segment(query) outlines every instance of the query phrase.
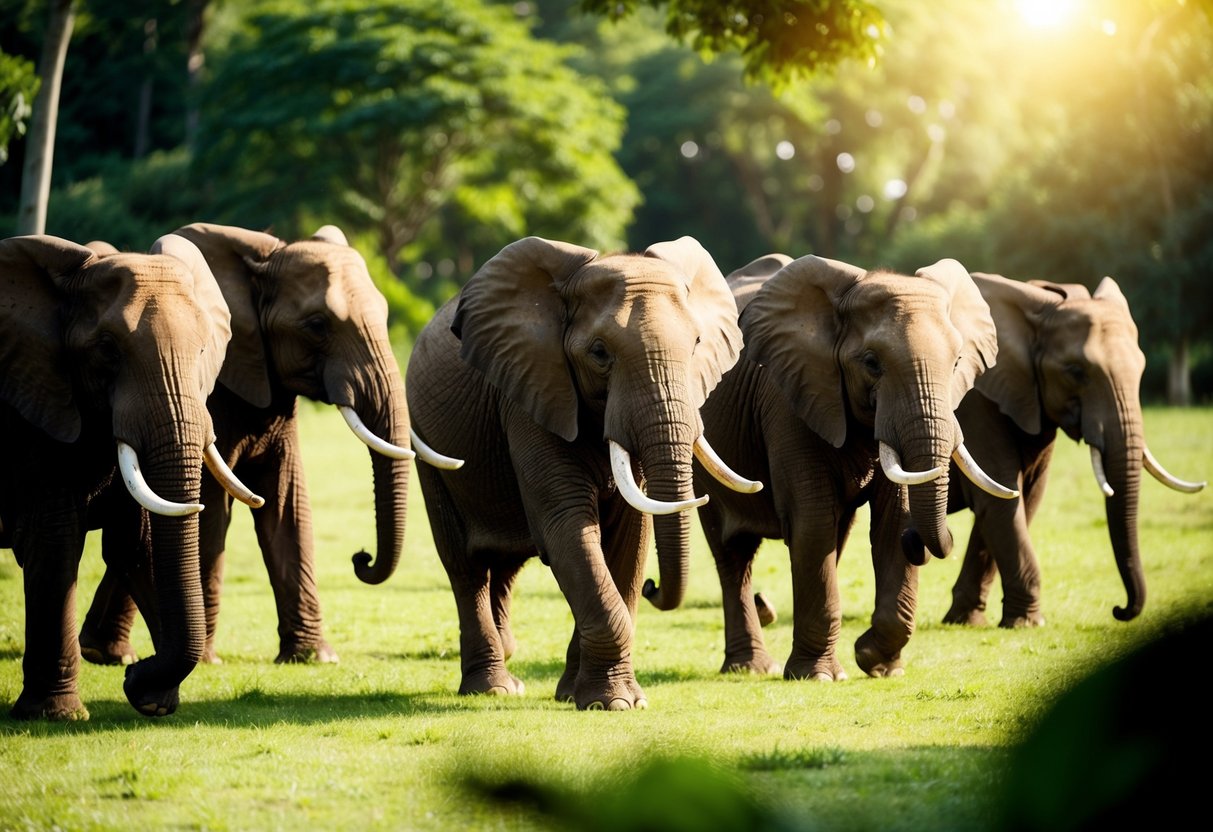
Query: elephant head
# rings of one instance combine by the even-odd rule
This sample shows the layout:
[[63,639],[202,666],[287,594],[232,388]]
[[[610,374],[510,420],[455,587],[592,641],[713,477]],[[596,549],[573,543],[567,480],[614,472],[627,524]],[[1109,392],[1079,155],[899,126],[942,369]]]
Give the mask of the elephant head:
[[157,241],[151,254],[114,254],[102,257],[85,247],[51,236],[14,237],[0,243],[0,398],[30,424],[85,458],[93,448],[116,447],[121,477],[136,500],[150,511],[156,598],[163,629],[155,655],[128,667],[124,688],[133,706],[149,715],[169,714],[177,707],[178,687],[201,657],[204,632],[198,553],[198,520],[201,467],[205,449],[214,439],[205,403],[220,371],[230,334],[229,310],[208,267],[195,247],[185,239],[169,235]]
[[392,574],[399,560],[404,538],[409,481],[410,429],[402,378],[388,337],[386,301],[371,280],[364,260],[335,226],[324,226],[309,239],[288,243],[268,234],[230,226],[196,223],[173,232],[193,241],[208,261],[231,309],[233,340],[219,377],[220,382],[254,407],[267,408],[273,400],[300,395],[337,406],[355,434],[371,448],[377,532],[377,552],[374,562],[365,551],[354,555],[355,574],[366,583],[381,583]]
[[[658,608],[669,609],[681,603],[688,570],[690,518],[686,510],[702,503],[692,492],[692,456],[713,457],[705,441],[698,409],[738,356],[741,344],[735,306],[721,273],[708,252],[690,236],[653,245],[640,257],[633,255],[600,256],[594,250],[531,236],[505,247],[464,287],[451,329],[461,341],[460,355],[545,429],[571,443],[590,425],[608,445],[617,487],[635,509],[654,515],[661,586],[648,581],[643,592]],[[637,459],[645,481],[646,495],[634,479],[632,459]]]
[[985,477],[967,455],[954,410],[979,375],[994,364],[998,347],[991,313],[966,270],[956,260],[944,259],[909,276],[883,271],[868,271],[840,262],[807,255],[793,261],[785,257],[764,258],[765,271],[779,270],[768,279],[752,277],[760,291],[738,293],[743,306],[740,318],[749,358],[763,365],[808,427],[836,447],[842,447],[856,424],[871,429],[879,444],[880,463],[888,479],[908,486],[912,526],[902,538],[903,550],[914,563],[923,562],[924,548],[940,558],[949,554],[953,542],[946,524],[949,458],[965,461],[961,469],[1001,496],[1015,496]]
[[1184,492],[1199,491],[1205,484],[1184,482],[1170,475],[1154,459],[1145,443],[1139,391],[1145,363],[1127,301],[1112,278],[1104,277],[1093,295],[1080,285],[1034,281],[1026,283],[995,275],[977,273],[972,276],[988,303],[998,328],[999,356],[997,365],[977,381],[976,387],[1024,432],[1035,435],[1054,424],[1071,438],[1089,445],[1095,477],[1106,499],[1106,514],[1115,559],[1127,592],[1127,605],[1113,609],[1114,617],[1125,622],[1137,616],[1145,604],[1146,588],[1138,544],[1137,523],[1140,475],[1143,466],[1166,485]]

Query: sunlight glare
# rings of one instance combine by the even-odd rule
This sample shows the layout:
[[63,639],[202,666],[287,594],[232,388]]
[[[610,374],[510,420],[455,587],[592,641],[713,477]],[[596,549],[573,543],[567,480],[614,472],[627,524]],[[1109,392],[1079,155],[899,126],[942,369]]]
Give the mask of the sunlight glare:
[[1035,28],[1058,28],[1070,17],[1074,4],[1071,0],[1016,0],[1015,4],[1019,13],[1026,23]]

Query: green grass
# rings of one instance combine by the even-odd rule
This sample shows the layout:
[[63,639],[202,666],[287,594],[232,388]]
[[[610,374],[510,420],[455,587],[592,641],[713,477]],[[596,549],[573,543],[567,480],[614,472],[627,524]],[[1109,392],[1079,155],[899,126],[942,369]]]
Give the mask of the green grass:
[[[1185,496],[1144,480],[1141,537],[1149,591],[1145,613],[1128,625],[1114,621],[1110,608],[1124,602],[1085,448],[1061,439],[1034,535],[1042,559],[1046,628],[1029,631],[977,630],[941,625],[960,560],[933,561],[921,571],[917,632],[904,652],[906,676],[871,680],[856,668],[851,649],[870,616],[873,585],[865,535],[859,525],[840,567],[844,616],[841,659],[851,678],[835,685],[718,675],[724,640],[715,572],[702,538],[696,536],[687,602],[668,614],[641,606],[634,662],[651,707],[630,713],[579,712],[552,699],[573,621],[549,571],[535,560],[522,571],[513,608],[519,647],[510,667],[528,685],[525,697],[504,699],[458,697],[458,634],[454,603],[430,536],[416,479],[404,557],[394,578],[378,587],[359,584],[348,556],[374,543],[369,460],[335,411],[304,406],[301,427],[315,514],[319,583],[328,637],[342,659],[333,666],[278,666],[274,604],[246,512],[233,521],[217,647],[225,664],[197,668],[182,686],[182,706],[173,717],[152,721],[134,713],[121,692],[122,669],[83,666],[80,689],[92,719],[76,724],[19,723],[0,717],[0,829],[457,829],[545,829],[538,807],[578,828],[628,828],[627,812],[672,812],[691,828],[704,816],[725,826],[724,799],[734,794],[775,829],[990,829],[1009,752],[1053,700],[1081,677],[1157,633],[1177,614],[1213,610],[1213,490]],[[1147,435],[1155,455],[1179,477],[1201,480],[1213,472],[1213,409],[1147,411]],[[20,571],[9,553],[0,553],[0,705],[6,712],[20,691],[24,604]],[[785,549],[768,541],[755,563],[756,581],[782,615],[765,634],[772,654],[782,661],[790,649],[791,593]],[[78,599],[82,616],[100,571],[99,538],[91,536],[81,567]],[[1190,679],[1181,668],[1160,668],[1160,688]],[[972,521],[959,514],[951,520],[961,553]],[[135,647],[150,655],[150,643],[140,623]],[[990,603],[996,620],[1002,593],[995,586]]]

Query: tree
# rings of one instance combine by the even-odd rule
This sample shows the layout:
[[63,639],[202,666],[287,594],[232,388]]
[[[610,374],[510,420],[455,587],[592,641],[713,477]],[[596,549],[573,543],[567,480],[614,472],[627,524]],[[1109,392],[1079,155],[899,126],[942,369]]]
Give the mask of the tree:
[[665,7],[667,33],[681,43],[688,43],[707,58],[734,51],[742,57],[747,78],[765,81],[778,88],[810,77],[850,57],[873,61],[879,56],[881,42],[885,34],[885,22],[878,8],[865,0],[672,0],[581,0],[583,10],[617,20],[634,15],[640,6]]
[[303,9],[296,3],[258,3],[224,48],[211,55],[211,75],[204,87],[198,138],[199,172],[214,187],[214,203],[223,215],[247,225],[297,231],[316,219],[375,231],[379,252],[399,275],[402,255],[419,247],[467,268],[519,236],[536,233],[605,249],[618,245],[638,196],[611,156],[620,141],[622,114],[598,81],[578,75],[566,63],[574,51],[533,38],[510,8],[466,0],[382,2],[323,0]]
[[25,158],[17,225],[17,235],[42,234],[45,228],[58,113],[59,92],[67,49],[75,19],[75,0],[51,0],[48,25],[38,69],[41,82],[33,107]]
[[8,160],[8,143],[25,135],[32,110],[31,103],[37,94],[39,83],[33,63],[18,56],[9,55],[0,51],[0,166]]

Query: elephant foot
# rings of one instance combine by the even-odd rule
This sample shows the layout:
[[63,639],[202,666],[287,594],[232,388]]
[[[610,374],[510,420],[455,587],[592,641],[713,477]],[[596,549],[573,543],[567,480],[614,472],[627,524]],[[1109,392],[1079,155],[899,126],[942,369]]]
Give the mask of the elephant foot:
[[782,666],[763,650],[753,651],[746,655],[727,653],[720,670],[721,674],[736,673],[745,673],[757,675],[779,674],[782,670]]
[[215,652],[213,645],[208,644],[205,648],[199,661],[199,664],[222,665],[224,660]]
[[275,659],[275,663],[323,664],[328,663],[339,663],[339,658],[334,649],[327,642],[321,641],[309,644],[291,645],[283,645]]
[[464,671],[458,693],[462,695],[474,695],[478,694],[495,695],[523,695],[525,691],[525,686],[523,682],[511,674],[502,665],[497,667],[481,671]]
[[108,641],[82,630],[79,636],[79,645],[82,658],[90,663],[100,665],[130,665],[137,661],[138,657],[132,645],[127,640],[117,641]]
[[983,607],[977,606],[962,605],[954,602],[943,618],[943,623],[977,627],[984,627],[989,625]]
[[847,680],[848,676],[838,661],[832,654],[818,657],[798,657],[794,653],[785,666],[783,674],[786,680],[839,681]]
[[89,713],[77,693],[42,697],[32,696],[23,691],[10,711],[10,716],[17,720],[84,721],[89,720]]
[[777,619],[777,611],[771,603],[760,591],[754,594],[754,602],[760,624],[762,627],[766,627],[774,623]]
[[856,642],[855,649],[855,658],[858,665],[867,675],[878,678],[887,677],[898,677],[904,675],[904,669],[899,651],[891,655],[885,653],[877,647],[875,634],[870,630],[862,635]]
[[578,710],[604,710],[617,711],[648,708],[647,699],[635,679],[629,657],[612,662],[597,662],[587,659],[583,654],[571,697]]
[[999,621],[999,627],[1007,629],[1015,629],[1037,627],[1041,627],[1045,625],[1045,619],[1040,613],[1027,613],[1017,614],[1004,612],[1003,618]]
[[140,664],[128,666],[123,688],[129,702],[137,711],[146,716],[157,717],[170,715],[176,711],[179,705],[179,685],[161,689],[142,690],[138,681],[140,676],[136,671]]

